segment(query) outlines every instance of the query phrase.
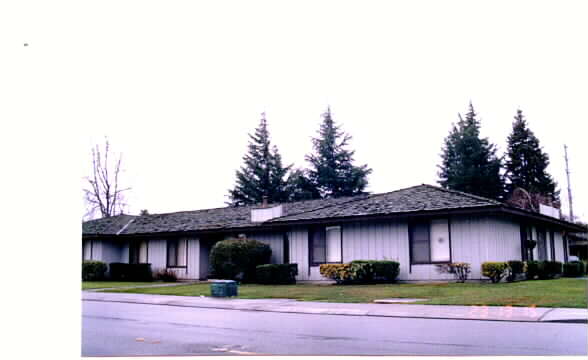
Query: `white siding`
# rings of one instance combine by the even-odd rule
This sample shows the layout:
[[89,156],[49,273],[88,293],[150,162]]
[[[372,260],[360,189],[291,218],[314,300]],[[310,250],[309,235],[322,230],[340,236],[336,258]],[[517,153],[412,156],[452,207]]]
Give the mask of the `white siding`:
[[283,232],[260,232],[258,233],[248,233],[247,238],[259,241],[270,246],[271,250],[272,250],[271,263],[275,264],[279,264],[283,263]]
[[489,261],[498,261],[521,260],[520,226],[517,222],[497,217],[483,217],[453,217],[451,220],[451,236],[452,258],[452,262],[466,262],[470,263],[472,270],[470,277],[472,279],[482,279],[481,272],[481,263]]
[[563,236],[561,232],[555,230],[554,235],[555,251],[556,261],[562,262],[563,263],[565,259],[564,255]]
[[199,239],[195,238],[188,238],[188,260],[186,278],[189,279],[200,279],[200,243]]
[[290,250],[290,262],[298,264],[298,273],[297,280],[309,280],[308,238],[308,232],[306,228],[302,227],[295,227],[288,233]]
[[399,277],[405,277],[408,273],[408,227],[406,222],[359,222],[358,223],[344,224],[342,227],[343,249],[343,262],[349,262],[355,260],[392,260],[400,263],[400,273]]
[[102,251],[100,260],[108,264],[115,262],[120,262],[121,245],[119,242],[111,241],[101,241],[102,245]]
[[[124,263],[128,263],[129,261],[129,242],[127,241],[121,245],[121,251],[120,255],[119,262]],[[148,261],[149,263],[149,258]]]
[[162,269],[166,269],[166,251],[167,251],[165,239],[150,239],[148,242],[148,261],[151,265],[152,271],[156,272]]

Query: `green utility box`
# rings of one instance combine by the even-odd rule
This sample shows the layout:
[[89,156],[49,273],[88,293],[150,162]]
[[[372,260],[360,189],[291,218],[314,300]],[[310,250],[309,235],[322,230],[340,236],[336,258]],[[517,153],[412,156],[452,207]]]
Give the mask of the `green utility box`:
[[227,297],[238,296],[237,283],[233,280],[213,280],[211,283],[211,297]]

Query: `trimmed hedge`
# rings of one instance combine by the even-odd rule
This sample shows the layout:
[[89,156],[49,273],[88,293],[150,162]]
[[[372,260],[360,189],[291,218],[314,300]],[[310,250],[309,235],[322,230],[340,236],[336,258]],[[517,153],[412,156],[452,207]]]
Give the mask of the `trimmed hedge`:
[[585,265],[583,262],[577,261],[567,263],[563,264],[563,276],[568,277],[578,277],[583,276],[586,270],[585,269]]
[[82,281],[97,281],[104,280],[106,276],[107,267],[106,263],[99,261],[95,261],[87,260],[82,262]]
[[526,278],[529,280],[533,280],[538,277],[540,277],[540,274],[544,274],[544,263],[540,261],[529,261],[525,264],[527,264]]
[[272,264],[258,265],[256,268],[256,282],[260,284],[295,284],[296,280],[295,276],[298,275],[298,267],[295,263],[293,264]]
[[151,268],[151,264],[147,263],[139,264],[117,263],[109,263],[110,272],[110,279],[114,281],[137,281],[146,282],[153,281],[153,274]]
[[508,261],[508,274],[507,278],[506,278],[508,282],[512,282],[516,280],[518,275],[524,274],[525,270],[525,264],[523,261],[515,260],[510,260],[512,261]]
[[501,281],[503,277],[507,275],[509,268],[507,262],[485,262],[481,264],[482,276],[489,277],[492,283],[497,283]]
[[231,239],[221,241],[216,243],[211,250],[210,255],[211,278],[235,280],[245,282],[255,282],[256,270],[256,266],[270,263],[270,260],[272,252],[270,246],[255,240],[249,239]]
[[552,279],[561,276],[562,272],[562,263],[557,261],[545,261],[544,264],[544,274],[542,274],[544,279]]
[[557,277],[562,274],[562,263],[557,261],[527,261],[527,269],[526,276],[528,280],[532,280],[537,278],[542,280],[547,279],[552,279]]
[[322,276],[336,281],[338,284],[342,284],[347,283],[351,280],[351,265],[347,263],[348,264],[321,264],[319,269]]
[[334,280],[340,284],[346,284],[350,283],[359,284],[382,283],[389,283],[395,281],[399,273],[399,263],[394,261],[380,260],[382,261],[370,260],[355,260],[346,264],[324,264],[320,265],[320,272],[323,276]]

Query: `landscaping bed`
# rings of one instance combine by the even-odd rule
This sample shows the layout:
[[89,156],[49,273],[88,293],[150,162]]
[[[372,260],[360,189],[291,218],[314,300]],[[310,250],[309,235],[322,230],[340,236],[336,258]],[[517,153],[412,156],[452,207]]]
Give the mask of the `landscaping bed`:
[[[559,307],[584,308],[588,306],[586,293],[588,283],[585,279],[561,278],[560,279],[527,281],[508,283],[489,284],[485,283],[447,283],[401,284],[345,285],[328,285],[308,284],[286,285],[260,285],[248,284],[239,286],[239,298],[245,299],[286,298],[304,301],[317,301],[347,303],[369,303],[376,299],[391,298],[422,298],[428,301],[417,303],[440,305],[470,305]],[[210,285],[206,283],[168,287],[106,290],[106,292],[119,292],[149,294],[190,296],[210,296]]]

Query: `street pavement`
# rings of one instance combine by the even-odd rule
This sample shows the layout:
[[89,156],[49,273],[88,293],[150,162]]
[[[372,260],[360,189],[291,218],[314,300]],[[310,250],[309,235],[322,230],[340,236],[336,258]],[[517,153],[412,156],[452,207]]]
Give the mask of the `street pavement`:
[[85,299],[83,303],[82,356],[185,355],[583,355],[587,355],[588,326],[584,324],[543,322],[539,321],[497,321],[391,317],[385,316],[333,315],[322,313],[297,313],[225,309],[163,304],[164,299],[154,297],[152,301],[160,301],[160,305]]

